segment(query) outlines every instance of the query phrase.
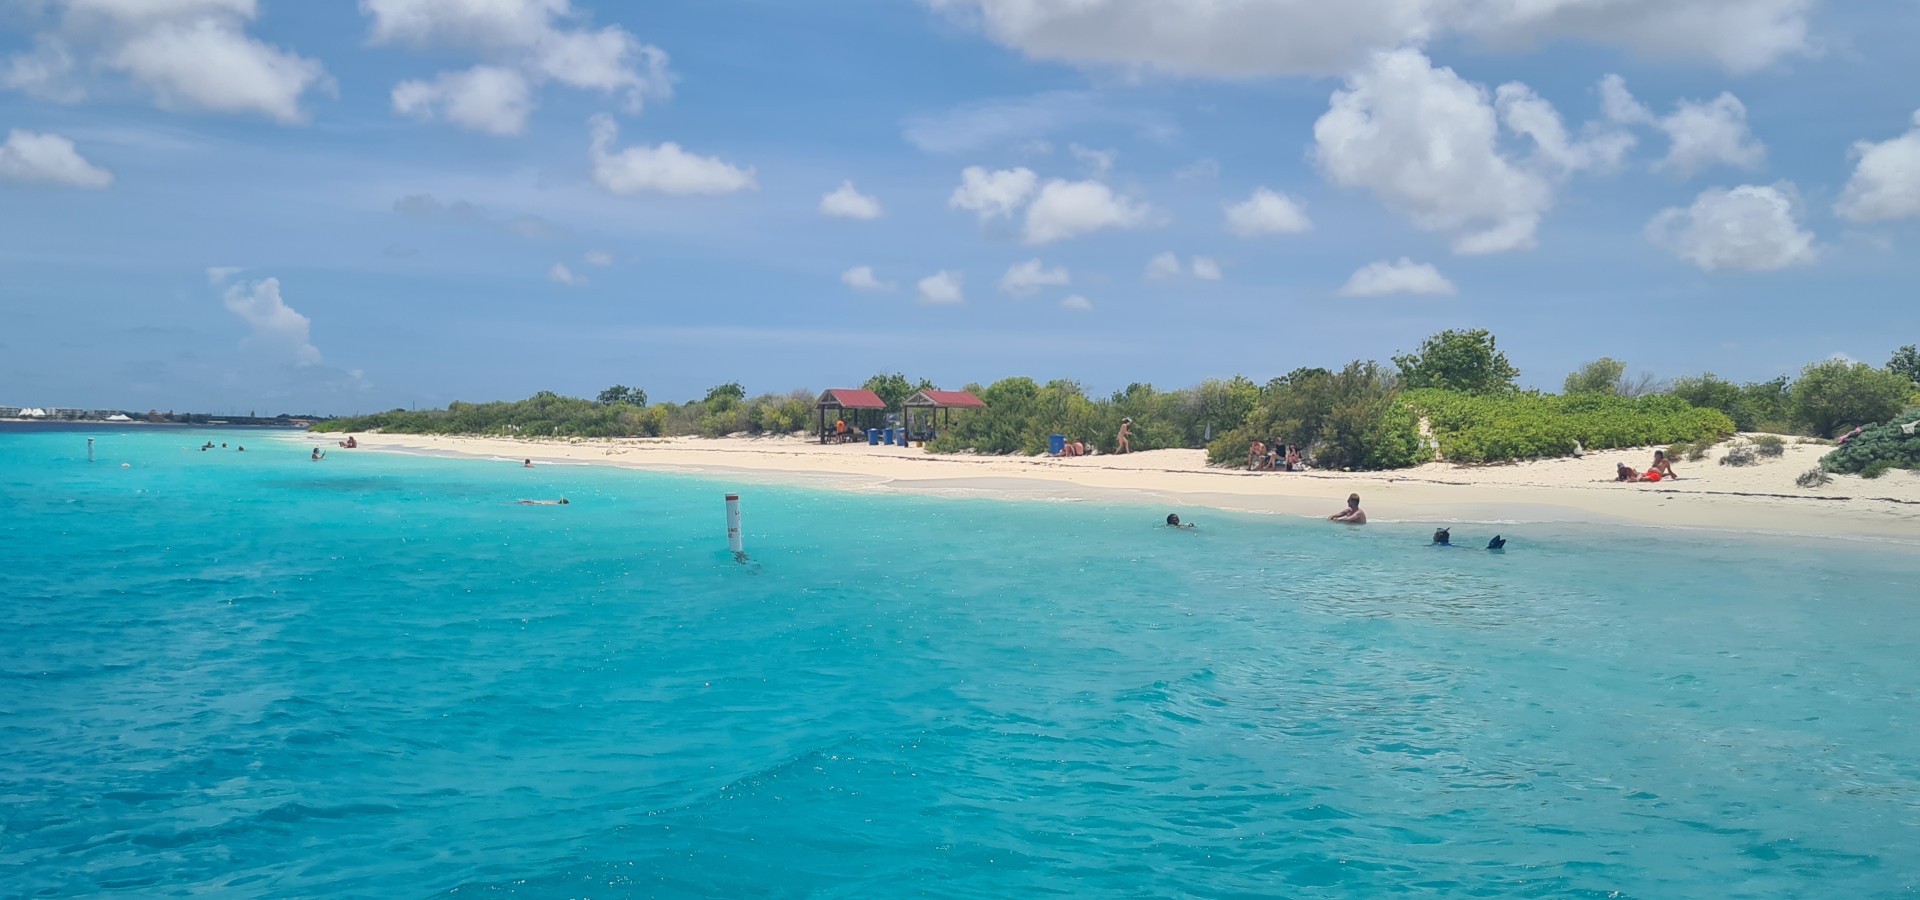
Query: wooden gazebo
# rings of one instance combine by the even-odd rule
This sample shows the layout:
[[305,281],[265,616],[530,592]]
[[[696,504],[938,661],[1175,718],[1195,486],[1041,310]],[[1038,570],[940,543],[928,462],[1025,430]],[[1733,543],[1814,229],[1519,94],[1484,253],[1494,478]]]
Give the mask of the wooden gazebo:
[[887,405],[874,391],[859,389],[829,389],[823,393],[816,404],[819,420],[819,434],[821,443],[827,443],[836,438],[835,430],[829,420],[830,411],[836,420],[845,421],[848,427],[847,440],[857,435],[863,438],[867,427],[880,427]]
[[905,414],[904,423],[910,440],[925,441],[933,439],[936,428],[950,425],[953,409],[984,409],[986,404],[972,393],[960,391],[922,390],[915,393],[903,403]]

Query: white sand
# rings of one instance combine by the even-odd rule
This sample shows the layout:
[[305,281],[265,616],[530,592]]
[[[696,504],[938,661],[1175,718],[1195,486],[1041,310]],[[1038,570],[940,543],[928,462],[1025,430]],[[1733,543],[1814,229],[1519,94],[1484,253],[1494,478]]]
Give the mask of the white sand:
[[[746,481],[798,482],[858,489],[894,489],[942,495],[1153,502],[1174,509],[1197,507],[1322,517],[1341,507],[1349,492],[1359,492],[1373,521],[1490,522],[1590,522],[1885,539],[1920,544],[1920,475],[1898,470],[1873,481],[1838,475],[1828,487],[1808,490],[1794,484],[1830,447],[1789,443],[1784,456],[1747,467],[1719,466],[1725,444],[1703,461],[1674,463],[1682,479],[1654,484],[1618,484],[1611,481],[1616,460],[1645,470],[1652,450],[1596,451],[1583,458],[1471,467],[1437,463],[1391,473],[1259,473],[1206,467],[1203,450],[1165,450],[1071,459],[928,454],[920,450],[859,444],[823,445],[799,437],[535,440],[371,434],[357,436],[362,449],[548,462],[573,461],[652,470],[720,474]],[[341,435],[308,435],[330,448]]]

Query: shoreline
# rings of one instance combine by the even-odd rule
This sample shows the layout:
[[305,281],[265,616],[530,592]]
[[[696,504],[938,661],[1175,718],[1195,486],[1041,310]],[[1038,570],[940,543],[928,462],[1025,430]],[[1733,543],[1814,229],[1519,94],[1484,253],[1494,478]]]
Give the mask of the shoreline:
[[[1706,459],[1675,465],[1687,478],[1655,484],[1619,484],[1590,475],[1611,471],[1613,461],[1650,458],[1651,450],[1596,451],[1587,457],[1474,467],[1435,463],[1393,472],[1255,472],[1205,466],[1204,450],[1161,450],[1068,459],[928,454],[917,448],[821,444],[795,437],[532,439],[369,434],[356,436],[362,450],[455,458],[516,460],[742,478],[750,482],[866,490],[895,490],[929,496],[1035,500],[1124,502],[1321,518],[1342,506],[1348,493],[1359,492],[1372,521],[1383,523],[1597,524],[1651,526],[1797,537],[1845,537],[1920,544],[1920,477],[1900,471],[1874,481],[1839,475],[1827,488],[1799,489],[1792,480],[1831,448],[1789,444],[1784,457],[1748,467],[1718,466],[1719,447]],[[343,435],[302,433],[297,440],[332,448]]]

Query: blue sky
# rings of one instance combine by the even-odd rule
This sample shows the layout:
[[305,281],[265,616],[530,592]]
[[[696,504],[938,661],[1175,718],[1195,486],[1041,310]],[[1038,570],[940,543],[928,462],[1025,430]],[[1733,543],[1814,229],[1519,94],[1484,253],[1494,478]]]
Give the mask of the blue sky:
[[1920,6],[1906,0],[1449,0],[1249,0],[1237,4],[1174,0],[666,0],[645,4],[551,0],[0,0],[0,404],[348,412],[640,384],[656,399],[686,400],[727,379],[759,392],[847,385],[895,369],[951,386],[1017,374],[1073,378],[1100,392],[1141,380],[1172,388],[1238,372],[1262,380],[1298,367],[1389,356],[1446,327],[1490,327],[1531,385],[1554,388],[1577,363],[1606,354],[1657,374],[1768,378],[1838,353],[1877,363],[1919,336],[1920,62],[1910,50]]

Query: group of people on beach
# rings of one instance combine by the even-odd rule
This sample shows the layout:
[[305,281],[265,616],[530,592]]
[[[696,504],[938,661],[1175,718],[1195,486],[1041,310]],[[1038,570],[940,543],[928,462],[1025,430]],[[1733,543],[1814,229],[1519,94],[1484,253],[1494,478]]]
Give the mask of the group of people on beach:
[[1677,480],[1679,476],[1674,472],[1664,450],[1655,449],[1652,465],[1643,473],[1636,470],[1623,461],[1616,464],[1616,483],[1659,482],[1663,480]]
[[1305,466],[1304,458],[1297,446],[1282,443],[1278,437],[1270,444],[1255,439],[1250,443],[1247,468],[1251,471],[1278,471],[1295,472],[1304,470]]

